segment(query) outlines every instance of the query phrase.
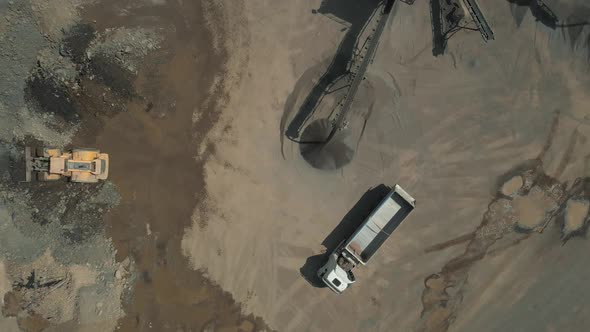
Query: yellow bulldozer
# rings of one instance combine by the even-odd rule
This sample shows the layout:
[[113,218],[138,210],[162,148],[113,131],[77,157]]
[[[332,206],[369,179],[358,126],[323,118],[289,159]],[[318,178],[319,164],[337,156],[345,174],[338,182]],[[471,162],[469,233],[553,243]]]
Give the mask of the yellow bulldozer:
[[37,148],[25,147],[26,176],[26,182],[30,182],[34,173],[38,181],[52,181],[67,177],[71,182],[94,183],[108,178],[109,156],[105,153],[100,153],[98,149],[76,148],[66,152],[56,148]]

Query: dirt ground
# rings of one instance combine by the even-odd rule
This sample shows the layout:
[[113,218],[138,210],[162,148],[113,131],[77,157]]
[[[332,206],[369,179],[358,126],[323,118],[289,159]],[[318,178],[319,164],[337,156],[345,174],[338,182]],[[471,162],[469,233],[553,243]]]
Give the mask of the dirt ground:
[[[225,76],[230,64],[224,35],[229,33],[225,9],[216,4],[121,1],[81,2],[56,0],[49,2],[2,3],[2,22],[8,22],[1,37],[16,48],[2,47],[3,70],[7,73],[0,114],[2,118],[0,207],[3,235],[0,239],[2,258],[2,330],[47,331],[143,331],[149,329],[164,331],[222,330],[237,331],[268,330],[261,318],[244,315],[231,296],[190,267],[180,248],[184,229],[190,226],[194,206],[204,194],[201,162],[197,162],[198,144],[217,119],[217,105],[222,104],[226,87],[234,80]],[[60,181],[53,183],[24,183],[23,154],[25,144],[63,147],[78,146],[98,147],[111,155],[110,180],[97,185],[82,185]]]
[[[477,31],[462,30],[450,36],[445,49],[434,49],[429,1],[395,1],[377,50],[342,130],[318,150],[305,142],[325,138],[333,123],[328,119],[344,98],[350,71],[360,61],[364,41],[376,25],[379,0],[248,1],[114,0],[0,1],[0,265],[1,331],[468,331],[585,331],[589,325],[586,283],[590,270],[583,262],[590,207],[589,101],[590,73],[590,6],[581,0],[546,0],[557,20],[532,2],[478,0],[496,38],[485,44]],[[388,186],[398,183],[417,199],[417,207],[368,264],[355,272],[358,282],[339,297],[319,284],[313,275],[329,253],[369,213]],[[22,184],[22,150],[25,145],[97,147],[111,156],[109,181],[88,187],[66,182]],[[443,9],[466,21],[458,1]]]
[[[588,7],[584,2],[546,1],[566,26],[553,29],[540,21],[526,4],[479,1],[497,39],[485,44],[477,32],[460,31],[449,40],[445,56],[433,57],[428,2],[396,3],[376,56],[354,108],[373,108],[352,161],[337,171],[314,170],[300,155],[300,146],[284,138],[283,121],[290,122],[292,110],[300,108],[331,62],[349,27],[339,19],[348,15],[332,8],[343,6],[361,15],[360,2],[273,3],[250,1],[244,7],[251,39],[245,80],[230,95],[230,101],[208,142],[215,145],[215,154],[205,164],[207,202],[195,210],[193,228],[184,236],[183,247],[195,268],[206,269],[208,276],[242,303],[246,312],[262,316],[270,326],[282,331],[356,330],[363,331],[455,330],[460,331],[509,329],[528,330],[585,330],[587,305],[583,297],[572,296],[583,286],[587,270],[576,263],[575,254],[589,246],[583,237],[570,237],[561,230],[566,202],[574,196],[586,200],[588,113],[586,108],[588,81],[588,27],[578,24],[588,19]],[[399,183],[417,198],[417,207],[405,224],[395,232],[369,265],[358,270],[357,283],[342,297],[312,286],[304,277],[331,241],[334,232],[369,188]],[[530,183],[509,197],[501,193],[502,185],[516,175],[528,177]],[[574,309],[568,320],[559,318],[558,302]],[[549,298],[559,299],[548,306]]]

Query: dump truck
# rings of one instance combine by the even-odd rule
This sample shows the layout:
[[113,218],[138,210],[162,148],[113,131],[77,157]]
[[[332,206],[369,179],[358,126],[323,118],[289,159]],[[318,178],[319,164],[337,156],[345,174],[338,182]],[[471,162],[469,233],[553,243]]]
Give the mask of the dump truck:
[[61,149],[53,148],[37,148],[25,147],[26,182],[31,182],[34,173],[38,181],[53,181],[66,178],[73,182],[90,183],[94,183],[108,178],[109,156],[105,153],[101,153],[98,149],[76,148],[63,153]]
[[356,266],[366,265],[369,261],[391,234],[404,220],[415,207],[415,200],[398,184],[393,188],[348,239],[344,241],[329,255],[327,263],[318,270],[317,275],[330,289],[339,294],[343,293],[356,279],[352,271]]

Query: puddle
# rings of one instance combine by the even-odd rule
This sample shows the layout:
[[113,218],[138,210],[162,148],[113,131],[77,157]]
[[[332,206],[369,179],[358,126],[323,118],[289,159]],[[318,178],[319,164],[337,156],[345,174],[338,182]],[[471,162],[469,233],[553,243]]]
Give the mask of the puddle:
[[[492,246],[501,240],[509,242],[508,247],[519,244],[537,231],[542,232],[551,221],[562,225],[562,241],[566,241],[573,236],[582,236],[586,234],[588,207],[587,198],[590,194],[589,186],[590,178],[578,178],[568,190],[567,183],[562,183],[545,173],[543,166],[543,158],[553,143],[553,138],[559,125],[559,111],[553,119],[553,124],[544,146],[536,159],[528,160],[498,178],[498,191],[495,198],[490,202],[480,224],[474,232],[427,248],[427,253],[468,242],[464,252],[447,262],[438,273],[432,274],[425,279],[422,300],[423,307],[419,331],[447,331],[459,314],[465,291],[478,291],[469,288],[469,273],[474,264],[483,259],[491,252],[495,250]],[[566,165],[573,150],[564,154],[561,164]],[[583,197],[586,203],[577,204]],[[569,226],[577,230],[569,232]],[[568,209],[572,215],[568,220]]]
[[583,227],[587,218],[590,206],[590,202],[586,201],[577,201],[573,200],[568,202],[565,213],[565,221],[563,230],[566,235],[579,230]]

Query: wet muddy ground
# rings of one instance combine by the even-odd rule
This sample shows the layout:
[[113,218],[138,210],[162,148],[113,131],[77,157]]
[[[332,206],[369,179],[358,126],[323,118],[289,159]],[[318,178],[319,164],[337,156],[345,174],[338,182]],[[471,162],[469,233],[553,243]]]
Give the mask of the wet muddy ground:
[[[68,47],[75,59],[89,43],[84,41],[85,34],[93,29],[98,33],[110,28],[138,26],[161,29],[165,35],[161,49],[148,56],[140,66],[136,78],[106,58],[94,58],[87,66],[88,73],[98,76],[98,84],[86,84],[87,90],[109,88],[122,111],[108,113],[96,113],[98,124],[90,124],[73,139],[73,145],[98,146],[109,153],[112,161],[110,179],[116,185],[122,197],[120,205],[106,216],[107,234],[112,237],[117,251],[117,260],[122,260],[129,256],[136,262],[138,273],[133,292],[124,307],[126,315],[119,323],[121,331],[136,331],[151,328],[156,331],[190,331],[213,327],[247,331],[263,329],[265,325],[260,319],[242,316],[240,308],[229,295],[207,280],[202,274],[189,268],[180,248],[180,241],[185,228],[190,224],[195,203],[204,196],[202,165],[195,161],[198,143],[194,133],[206,134],[216,120],[216,97],[207,94],[216,76],[223,70],[224,54],[213,50],[211,32],[206,28],[203,9],[199,1],[183,2],[171,2],[156,6],[131,5],[131,1],[103,1],[95,6],[86,8],[83,15],[85,20],[92,28],[81,28],[77,38],[71,37]],[[197,109],[200,113],[200,121],[193,123],[193,114]]]
[[423,309],[421,315],[422,321],[419,331],[447,331],[455,320],[462,303],[464,294],[468,288],[470,271],[475,264],[489,255],[496,254],[517,245],[537,233],[542,233],[553,220],[560,229],[563,244],[574,237],[586,237],[589,217],[587,209],[582,208],[579,213],[571,213],[578,222],[572,222],[573,229],[568,229],[566,219],[572,203],[586,206],[590,198],[590,177],[577,177],[570,186],[567,181],[563,182],[558,181],[571,157],[578,133],[574,129],[567,149],[560,162],[554,177],[548,175],[543,166],[545,156],[553,144],[554,136],[559,127],[560,113],[556,111],[550,132],[542,149],[536,158],[525,161],[499,177],[496,197],[490,203],[482,218],[481,223],[475,231],[427,248],[425,252],[432,252],[467,243],[465,251],[447,262],[438,273],[430,274],[424,281],[424,290],[422,294]]
[[[205,198],[203,166],[214,144],[199,152],[200,143],[218,119],[218,103],[226,97],[218,87],[224,84],[228,57],[224,48],[223,13],[214,2],[98,1],[80,8],[70,0],[0,4],[0,41],[18,41],[14,56],[8,56],[14,47],[4,44],[0,49],[0,58],[10,69],[9,85],[0,99],[0,119],[5,132],[0,139],[0,226],[5,234],[0,240],[0,288],[3,297],[0,330],[6,330],[8,324],[28,331],[55,330],[92,330],[155,331],[255,331],[268,329],[260,318],[242,315],[242,309],[231,296],[206,278],[205,273],[189,266],[180,245],[185,229],[191,225],[194,208]],[[20,183],[24,176],[23,146],[96,147],[110,155],[109,181],[82,186],[68,181]],[[65,18],[52,11],[72,14]]]

